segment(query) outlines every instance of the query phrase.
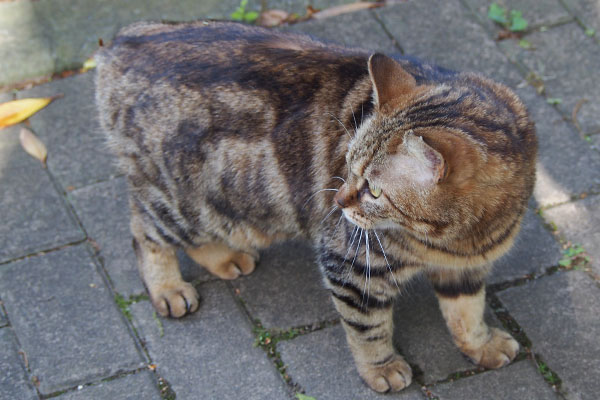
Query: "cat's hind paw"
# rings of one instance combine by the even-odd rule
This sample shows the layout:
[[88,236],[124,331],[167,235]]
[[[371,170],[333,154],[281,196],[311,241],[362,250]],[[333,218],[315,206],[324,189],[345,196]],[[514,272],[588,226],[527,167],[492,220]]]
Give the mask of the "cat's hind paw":
[[500,329],[494,328],[490,328],[490,339],[483,345],[477,349],[463,351],[469,357],[477,364],[490,369],[495,369],[500,368],[510,363],[516,356],[519,350],[519,344],[510,334]]
[[405,362],[401,356],[395,355],[390,361],[382,365],[364,365],[359,367],[359,373],[369,387],[378,392],[382,393],[399,391],[410,385],[412,380],[412,371],[410,366]]
[[187,314],[197,311],[199,304],[199,296],[195,288],[188,282],[181,281],[177,283],[161,284],[149,289],[152,303],[159,314],[164,317],[170,316],[175,318],[179,318]]

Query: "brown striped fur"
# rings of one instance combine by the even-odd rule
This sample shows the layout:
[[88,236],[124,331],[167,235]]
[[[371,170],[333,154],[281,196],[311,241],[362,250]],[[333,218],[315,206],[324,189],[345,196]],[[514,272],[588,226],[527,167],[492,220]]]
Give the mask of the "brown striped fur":
[[199,308],[197,290],[181,279],[174,249],[183,247],[192,258],[222,279],[232,279],[253,271],[260,249],[287,238],[303,237],[313,241],[325,279],[341,318],[359,373],[374,391],[400,390],[411,383],[411,369],[392,346],[392,303],[399,289],[416,274],[424,272],[434,286],[447,324],[457,346],[477,363],[493,369],[514,359],[519,346],[507,333],[488,328],[483,320],[484,280],[494,260],[508,252],[517,233],[535,180],[536,137],[524,106],[508,88],[475,74],[453,72],[403,56],[391,57],[324,44],[310,38],[231,23],[203,21],[185,24],[141,23],[123,29],[112,44],[98,55],[97,98],[100,120],[129,183],[132,233],[141,276],[160,315],[178,317]]

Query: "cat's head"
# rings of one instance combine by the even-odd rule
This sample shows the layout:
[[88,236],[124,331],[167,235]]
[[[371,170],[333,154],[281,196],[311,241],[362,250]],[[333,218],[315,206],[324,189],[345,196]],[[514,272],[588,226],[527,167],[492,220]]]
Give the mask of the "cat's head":
[[456,74],[450,79],[433,81],[419,77],[419,82],[396,61],[384,55],[376,54],[369,59],[369,72],[373,85],[375,112],[360,128],[350,143],[347,155],[348,178],[335,197],[336,203],[342,208],[346,218],[365,229],[401,229],[429,242],[448,243],[452,239],[475,233],[484,234],[507,218],[521,215],[533,188],[536,142],[532,124],[523,105],[509,88],[473,74]]

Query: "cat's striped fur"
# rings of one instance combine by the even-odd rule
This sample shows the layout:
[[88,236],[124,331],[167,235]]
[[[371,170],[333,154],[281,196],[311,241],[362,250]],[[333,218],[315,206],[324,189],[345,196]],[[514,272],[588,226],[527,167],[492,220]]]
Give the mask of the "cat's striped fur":
[[132,230],[139,268],[156,309],[163,315],[181,316],[198,308],[197,291],[181,279],[174,251],[182,246],[192,258],[220,277],[228,279],[252,272],[260,249],[280,240],[301,236],[314,242],[325,279],[341,317],[359,373],[375,391],[399,390],[411,383],[411,369],[392,347],[392,303],[402,284],[418,273],[424,273],[431,279],[453,338],[461,350],[479,364],[496,369],[515,357],[519,345],[506,333],[488,328],[483,321],[484,279],[493,261],[508,251],[519,228],[534,182],[536,138],[524,106],[509,89],[475,74],[453,72],[405,57],[391,57],[324,44],[304,36],[280,33],[238,24],[202,21],[188,24],[141,23],[123,29],[112,44],[98,55],[97,98],[101,123],[129,181]]

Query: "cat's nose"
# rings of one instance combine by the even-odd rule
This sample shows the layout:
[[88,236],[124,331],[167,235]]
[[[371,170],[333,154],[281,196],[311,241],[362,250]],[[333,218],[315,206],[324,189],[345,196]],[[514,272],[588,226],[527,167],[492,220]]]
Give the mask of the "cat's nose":
[[345,208],[346,206],[346,200],[343,194],[341,189],[340,191],[338,191],[334,197],[334,200],[337,205],[342,208]]

